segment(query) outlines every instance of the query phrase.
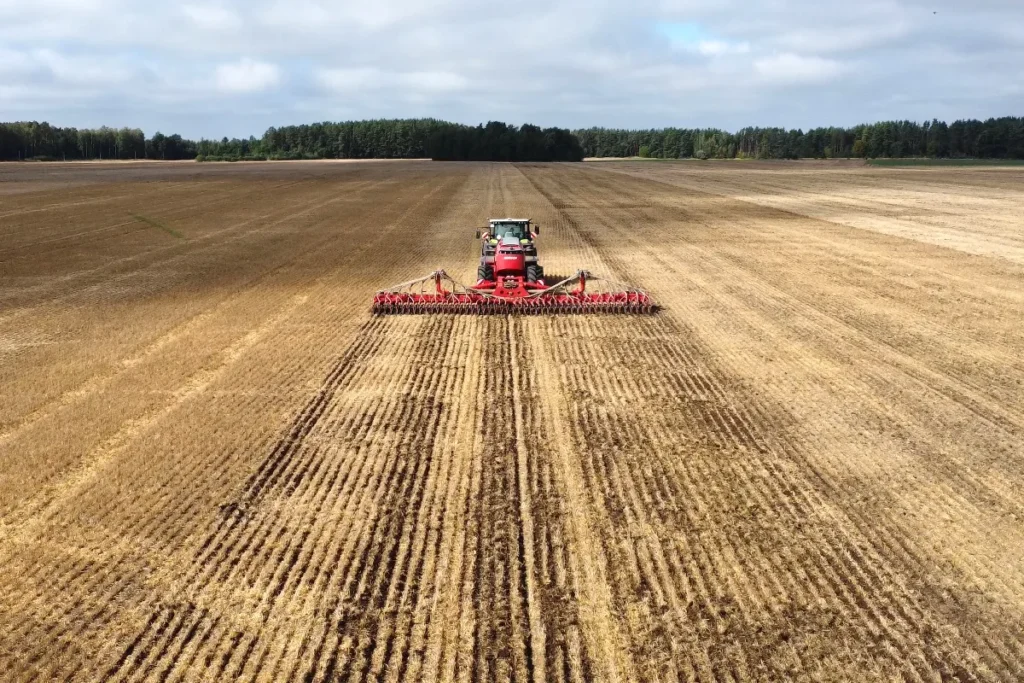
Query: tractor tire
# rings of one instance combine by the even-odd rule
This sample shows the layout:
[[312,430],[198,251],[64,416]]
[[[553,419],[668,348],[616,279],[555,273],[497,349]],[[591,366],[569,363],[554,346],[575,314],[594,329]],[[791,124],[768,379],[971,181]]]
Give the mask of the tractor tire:
[[531,265],[527,267],[526,278],[528,282],[536,282],[543,279],[543,270],[541,266],[537,265]]
[[493,267],[491,266],[482,264],[478,268],[478,280],[488,281],[492,281],[494,278]]

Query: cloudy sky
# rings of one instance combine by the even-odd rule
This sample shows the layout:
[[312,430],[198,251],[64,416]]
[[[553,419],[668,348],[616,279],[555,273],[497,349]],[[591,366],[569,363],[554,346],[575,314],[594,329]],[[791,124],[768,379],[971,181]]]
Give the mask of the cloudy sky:
[[190,0],[0,0],[0,120],[45,120],[67,126],[129,125],[192,137],[259,136],[270,125],[364,118],[432,116],[472,124],[492,119],[572,127],[595,125],[623,127],[780,125],[790,127],[856,123],[890,118],[949,119],[1024,114],[1024,0],[629,0]]

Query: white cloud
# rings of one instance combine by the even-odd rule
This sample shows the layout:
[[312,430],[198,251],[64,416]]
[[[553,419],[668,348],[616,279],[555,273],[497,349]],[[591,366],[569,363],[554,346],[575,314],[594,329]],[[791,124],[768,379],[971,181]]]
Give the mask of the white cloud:
[[833,26],[827,31],[822,31],[819,26],[805,26],[780,32],[772,40],[784,49],[805,53],[833,53],[863,50],[896,42],[904,39],[911,33],[911,27],[908,21],[899,17],[893,16],[878,22],[874,16],[870,22],[863,22],[855,19],[842,25]]
[[463,90],[468,87],[469,83],[468,79],[457,73],[442,71],[415,71],[399,75],[399,81],[406,86],[417,90],[439,92],[451,92]]
[[379,82],[379,72],[371,68],[362,67],[358,68],[345,68],[321,69],[316,72],[315,79],[322,88],[337,91],[349,91],[378,86]]
[[403,32],[410,30],[412,22],[418,18],[435,16],[454,2],[431,2],[423,0],[415,3],[407,0],[361,1],[350,2],[339,0],[271,0],[254,3],[254,15],[265,28],[293,34],[303,34],[309,37],[319,37],[330,36],[335,42],[343,34],[350,38],[355,31],[372,32],[383,31],[404,22]]
[[338,18],[320,3],[310,0],[276,0],[262,7],[254,6],[254,13],[264,27],[287,31],[293,33],[302,33],[312,38],[328,29]]
[[100,85],[105,87],[129,81],[135,72],[132,66],[119,59],[87,56],[70,57],[51,49],[32,50],[30,56],[35,62],[50,72],[55,79],[73,85]]
[[185,4],[181,7],[181,11],[194,25],[203,30],[210,31],[235,31],[241,26],[241,18],[237,13],[222,6],[214,5]]
[[251,93],[265,91],[278,85],[282,80],[281,70],[277,65],[265,62],[256,61],[249,58],[243,58],[233,63],[220,64],[216,69],[216,84],[220,90],[231,93]]
[[6,49],[0,47],[0,76],[7,78],[13,78],[19,76],[25,75],[31,71],[34,66],[32,62],[24,52]]
[[750,52],[750,44],[747,42],[731,43],[719,40],[705,40],[697,43],[697,49],[700,54],[713,57],[731,54],[746,54]]
[[757,73],[769,82],[783,84],[813,84],[826,82],[840,75],[843,70],[842,65],[837,61],[814,56],[803,56],[792,53],[784,53],[774,56],[758,58],[754,62],[754,67]]
[[41,86],[50,83],[58,83],[70,88],[87,86],[103,88],[122,84],[131,80],[139,70],[134,66],[116,58],[89,55],[72,57],[51,48],[37,48],[28,50],[18,50],[0,49],[0,75],[10,82],[20,81]]
[[424,71],[390,72],[370,67],[319,69],[315,75],[316,82],[327,91],[346,92],[398,88],[416,91],[423,91],[440,93],[461,91],[469,87],[469,80],[460,74],[448,71]]

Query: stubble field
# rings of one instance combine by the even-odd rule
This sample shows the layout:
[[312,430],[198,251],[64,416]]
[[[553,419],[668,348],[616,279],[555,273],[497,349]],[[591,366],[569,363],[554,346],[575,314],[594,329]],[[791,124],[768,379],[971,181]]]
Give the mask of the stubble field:
[[[288,680],[477,681],[1022,680],[1024,669],[1024,169],[893,169],[841,165],[620,163],[560,165],[397,163],[0,165],[0,670],[5,680]],[[475,226],[504,215],[532,217],[543,226],[538,248],[548,273],[570,274],[580,267],[646,288],[665,309],[656,317],[371,317],[373,291],[442,268],[465,282],[476,272]]]

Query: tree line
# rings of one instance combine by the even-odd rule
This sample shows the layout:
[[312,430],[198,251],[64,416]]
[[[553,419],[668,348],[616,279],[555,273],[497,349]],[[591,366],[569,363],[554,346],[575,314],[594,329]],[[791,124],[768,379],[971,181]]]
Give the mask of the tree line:
[[928,122],[891,121],[860,125],[850,128],[832,127],[807,130],[747,127],[733,134],[719,129],[692,129],[672,128],[641,130],[594,128],[573,131],[588,157],[721,158],[784,159],[809,158],[909,158],[914,157],[1024,159],[1024,117],[1004,117],[985,120],[958,120],[951,124],[936,120]]
[[148,139],[140,129],[89,129],[61,128],[38,122],[0,123],[0,160],[161,159],[236,160],[414,158],[430,158],[442,160],[540,161],[581,161],[584,154],[579,142],[567,129],[539,127],[529,124],[518,127],[499,122],[471,126],[432,119],[381,119],[360,121],[332,122],[269,128],[261,138],[206,140],[193,141],[176,134],[168,136],[158,132]]
[[734,133],[718,129],[671,128],[640,130],[593,128],[572,131],[524,124],[518,127],[499,122],[471,126],[432,119],[383,119],[272,127],[260,138],[191,141],[180,136],[156,133],[149,139],[137,128],[76,129],[35,122],[0,123],[0,160],[166,159],[196,159],[200,160],[426,158],[442,160],[544,161],[577,161],[588,157],[721,158],[777,159],[858,157],[877,158],[905,158],[910,157],[1024,159],[1024,117],[1004,117],[985,120],[958,120],[951,124],[936,120],[928,122],[892,121],[860,125],[849,128],[833,127],[808,130],[748,127]]
[[59,160],[63,161],[105,159],[156,159],[175,160],[196,158],[196,143],[177,135],[165,136],[159,132],[147,139],[142,130],[134,128],[115,129],[106,127],[93,129],[59,128],[44,122],[15,122],[11,123],[0,123],[0,160],[5,161],[34,159],[39,160]]
[[584,153],[577,139],[566,129],[552,128],[542,129],[528,123],[518,128],[498,121],[475,127],[432,119],[375,120],[317,123],[268,129],[262,138],[237,139],[216,141],[200,140],[197,153],[205,160],[264,159],[306,159],[431,158],[437,160],[526,161],[581,161]]

